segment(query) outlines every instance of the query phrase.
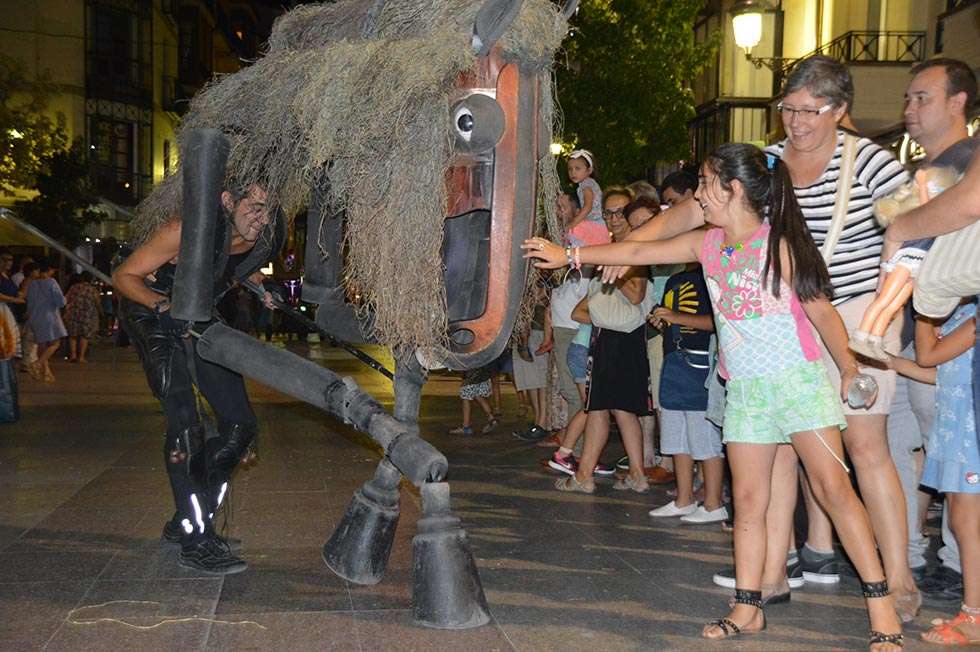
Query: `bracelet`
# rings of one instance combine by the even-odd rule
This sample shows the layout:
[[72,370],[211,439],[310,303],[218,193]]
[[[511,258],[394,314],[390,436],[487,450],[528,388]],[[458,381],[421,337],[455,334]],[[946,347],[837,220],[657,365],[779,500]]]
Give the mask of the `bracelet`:
[[565,248],[566,263],[569,267],[573,267],[573,260],[570,246],[566,247]]
[[574,250],[574,267],[576,270],[580,270],[582,265],[580,255],[580,247],[576,246]]

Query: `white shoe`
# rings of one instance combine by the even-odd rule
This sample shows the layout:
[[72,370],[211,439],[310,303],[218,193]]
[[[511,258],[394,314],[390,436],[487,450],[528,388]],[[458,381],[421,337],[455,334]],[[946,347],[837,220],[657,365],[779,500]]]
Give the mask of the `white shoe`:
[[648,511],[650,517],[671,517],[684,516],[692,514],[697,510],[697,504],[693,503],[684,507],[676,507],[676,501],[672,501],[667,504],[658,508]]
[[711,523],[723,521],[728,518],[728,513],[726,507],[722,506],[714,510],[709,511],[704,508],[702,503],[690,514],[683,516],[680,520],[683,522],[697,524]]

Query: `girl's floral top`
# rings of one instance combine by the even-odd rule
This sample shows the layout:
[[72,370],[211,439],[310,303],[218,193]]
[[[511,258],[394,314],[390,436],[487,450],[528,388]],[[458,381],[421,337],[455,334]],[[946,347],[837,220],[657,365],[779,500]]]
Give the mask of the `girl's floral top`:
[[780,297],[776,298],[771,291],[771,274],[779,274],[778,270],[770,270],[770,278],[763,282],[762,275],[770,226],[764,222],[756,232],[742,243],[724,247],[724,231],[720,228],[711,229],[704,236],[700,258],[713,307],[720,350],[720,372],[724,378],[756,378],[805,362],[819,360],[821,356],[818,344],[807,317],[796,295],[784,281],[780,280]]

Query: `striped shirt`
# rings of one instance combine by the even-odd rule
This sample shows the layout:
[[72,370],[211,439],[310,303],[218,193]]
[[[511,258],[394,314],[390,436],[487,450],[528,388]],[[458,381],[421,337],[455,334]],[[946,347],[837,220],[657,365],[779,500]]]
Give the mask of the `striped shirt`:
[[[847,301],[876,291],[884,232],[873,215],[873,202],[891,193],[900,185],[909,181],[909,175],[897,160],[886,150],[865,137],[858,139],[854,171],[846,221],[828,267],[835,295],[832,303],[839,305]],[[843,148],[844,132],[838,131],[837,147],[827,167],[816,182],[807,187],[794,187],[795,193],[808,227],[818,248],[822,248],[829,229],[834,207]],[[786,140],[765,148],[767,153],[782,157]]]

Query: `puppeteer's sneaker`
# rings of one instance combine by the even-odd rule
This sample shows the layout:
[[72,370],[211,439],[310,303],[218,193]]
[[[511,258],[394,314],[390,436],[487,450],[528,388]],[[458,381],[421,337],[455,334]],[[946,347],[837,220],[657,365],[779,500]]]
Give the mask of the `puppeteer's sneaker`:
[[184,567],[205,572],[210,574],[225,575],[238,573],[248,569],[245,561],[235,556],[226,542],[217,536],[211,536],[194,543],[182,546],[179,556],[179,564]]

